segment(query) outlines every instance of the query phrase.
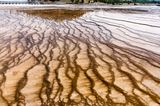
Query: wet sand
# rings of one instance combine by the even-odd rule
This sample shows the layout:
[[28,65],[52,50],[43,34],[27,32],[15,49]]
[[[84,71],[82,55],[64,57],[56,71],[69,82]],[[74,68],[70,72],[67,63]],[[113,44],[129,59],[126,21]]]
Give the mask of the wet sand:
[[160,19],[159,15],[145,11],[113,10],[104,10],[106,9],[89,11],[83,10],[42,10],[0,10],[0,106],[80,106],[160,106]]

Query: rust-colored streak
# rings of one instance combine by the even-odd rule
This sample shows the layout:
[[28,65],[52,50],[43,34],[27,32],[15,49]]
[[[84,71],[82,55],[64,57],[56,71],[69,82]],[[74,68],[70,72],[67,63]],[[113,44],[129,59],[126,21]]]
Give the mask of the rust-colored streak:
[[143,13],[143,17],[141,13],[129,12],[115,13],[116,10],[108,12],[102,10],[93,12],[88,12],[80,10],[72,11],[74,10],[20,10],[16,11],[2,10],[0,12],[0,90],[0,106],[79,106],[160,106],[160,19],[157,14]]

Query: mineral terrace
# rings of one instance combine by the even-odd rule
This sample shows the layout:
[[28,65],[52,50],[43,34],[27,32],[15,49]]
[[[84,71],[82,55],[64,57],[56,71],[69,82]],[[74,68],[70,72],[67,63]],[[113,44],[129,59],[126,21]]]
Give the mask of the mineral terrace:
[[160,18],[159,14],[142,11],[113,10],[109,11],[105,10],[94,10],[90,11],[80,10],[60,10],[56,9],[44,10],[8,10],[2,9],[0,12],[0,106],[160,106]]

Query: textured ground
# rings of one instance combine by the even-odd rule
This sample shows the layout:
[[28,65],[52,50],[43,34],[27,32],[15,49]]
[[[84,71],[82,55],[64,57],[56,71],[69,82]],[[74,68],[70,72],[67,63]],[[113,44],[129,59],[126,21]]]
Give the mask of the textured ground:
[[80,14],[71,14],[65,18],[61,18],[62,14],[70,14],[63,11],[55,13],[55,12],[47,13],[45,14],[55,15],[59,14],[57,18],[47,16],[38,12],[26,12],[28,11],[21,12],[5,10],[0,10],[0,106],[62,106],[70,106],[74,105],[85,106],[160,106],[160,18],[157,14],[129,12],[106,12],[101,10],[99,11],[89,12],[79,11]]

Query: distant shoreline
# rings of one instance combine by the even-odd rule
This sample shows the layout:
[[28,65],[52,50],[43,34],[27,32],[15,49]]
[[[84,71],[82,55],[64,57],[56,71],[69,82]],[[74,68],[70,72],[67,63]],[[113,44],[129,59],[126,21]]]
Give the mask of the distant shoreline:
[[[114,9],[112,10],[119,9],[127,9],[140,10],[137,8],[142,7],[148,8],[149,6],[154,7],[159,7],[155,5],[157,4],[143,4],[135,5],[131,4],[129,5],[125,4],[121,5],[115,5],[100,3],[101,4],[97,3],[98,4],[94,3],[89,3],[91,4],[0,4],[0,10],[3,9],[1,10],[8,9],[28,9],[26,10],[31,9],[72,9],[70,10],[77,9],[84,9],[88,10],[103,9]],[[140,9],[141,12],[144,9]]]

